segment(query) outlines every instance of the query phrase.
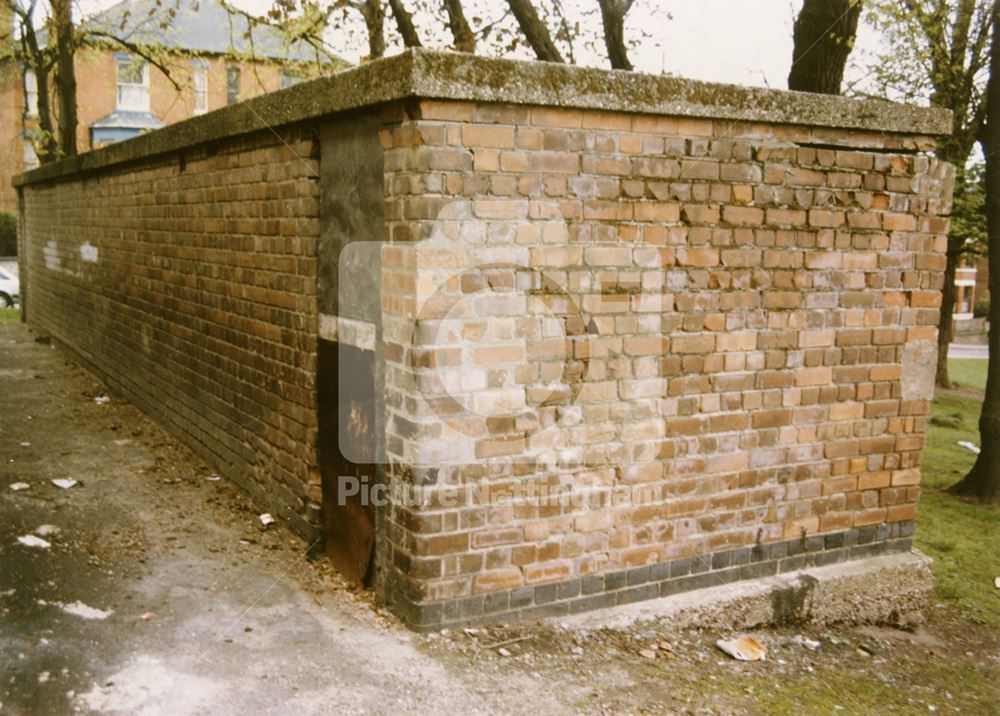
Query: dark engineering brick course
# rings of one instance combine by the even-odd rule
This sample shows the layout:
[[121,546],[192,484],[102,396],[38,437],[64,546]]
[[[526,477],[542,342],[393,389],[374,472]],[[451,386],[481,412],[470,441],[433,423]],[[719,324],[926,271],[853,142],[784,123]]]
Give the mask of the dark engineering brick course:
[[548,584],[418,605],[408,605],[401,615],[413,630],[428,631],[459,625],[537,620],[648,600],[740,581],[764,578],[804,569],[911,550],[915,523],[909,522],[878,525],[728,550]]

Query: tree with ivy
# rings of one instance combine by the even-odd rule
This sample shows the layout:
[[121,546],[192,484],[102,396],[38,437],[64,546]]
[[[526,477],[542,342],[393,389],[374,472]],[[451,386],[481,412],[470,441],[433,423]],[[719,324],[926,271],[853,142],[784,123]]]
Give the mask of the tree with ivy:
[[[15,31],[6,44],[7,52],[18,58],[35,76],[37,92],[37,125],[29,134],[40,163],[45,164],[77,153],[77,96],[75,72],[75,58],[81,47],[91,43],[102,43],[125,49],[160,69],[178,90],[181,86],[171,77],[166,49],[130,41],[118,32],[119,28],[84,27],[74,22],[75,9],[72,0],[0,0],[0,5],[13,16]],[[163,29],[169,27],[182,0],[156,0],[148,8],[148,22]]]

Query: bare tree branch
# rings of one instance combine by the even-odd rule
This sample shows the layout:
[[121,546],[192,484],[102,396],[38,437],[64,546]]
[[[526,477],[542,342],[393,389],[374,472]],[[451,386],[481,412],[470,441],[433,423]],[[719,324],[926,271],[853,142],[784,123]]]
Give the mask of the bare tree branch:
[[402,37],[406,47],[421,47],[422,44],[414,26],[411,13],[404,6],[402,0],[388,0],[399,32]]
[[531,0],[508,0],[508,4],[517,20],[523,34],[539,60],[563,63],[564,59],[552,39],[547,26],[540,18]]
[[609,60],[613,69],[633,70],[633,66],[628,57],[627,46],[624,37],[624,23],[625,17],[632,7],[634,0],[597,0],[601,11],[604,33],[604,37]]
[[476,49],[476,41],[475,36],[465,16],[461,0],[442,0],[448,16],[449,25],[454,41],[454,48],[461,52],[474,53]]
[[130,52],[140,57],[161,71],[167,78],[179,93],[183,88],[172,75],[171,68],[165,64],[165,62],[158,57],[147,48],[114,35],[103,31],[94,30],[90,30],[86,33],[90,36],[106,40],[119,45]]

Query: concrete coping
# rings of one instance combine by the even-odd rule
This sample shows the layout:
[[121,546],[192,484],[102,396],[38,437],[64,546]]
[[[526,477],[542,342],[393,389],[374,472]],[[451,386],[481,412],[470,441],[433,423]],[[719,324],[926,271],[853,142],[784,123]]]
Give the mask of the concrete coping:
[[518,104],[755,122],[937,136],[951,134],[951,111],[938,108],[924,108],[884,101],[745,87],[631,72],[596,69],[554,63],[500,59],[450,52],[414,49],[179,122],[139,137],[49,164],[15,177],[13,186],[23,186],[168,153],[219,140],[344,112],[412,98]]

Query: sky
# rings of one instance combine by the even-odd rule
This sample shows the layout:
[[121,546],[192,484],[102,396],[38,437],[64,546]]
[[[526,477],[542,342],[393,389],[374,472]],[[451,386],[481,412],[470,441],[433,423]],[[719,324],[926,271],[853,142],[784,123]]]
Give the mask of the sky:
[[[792,27],[803,0],[638,0],[627,20],[627,35],[637,37],[636,28],[644,28],[650,36],[630,54],[637,70],[653,73],[668,72],[678,76],[701,80],[785,89],[792,53]],[[354,32],[339,36],[334,44],[339,55],[356,62],[366,50],[363,28],[359,23]],[[855,51],[852,56],[854,63],[878,47],[878,37],[862,23]],[[505,6],[504,0],[466,0],[467,14],[472,15],[478,2],[488,14],[495,15]],[[606,58],[599,52],[582,48],[577,62],[606,67]],[[262,14],[269,5],[269,0],[231,0],[240,8]],[[561,0],[569,13],[597,7],[595,0]],[[87,13],[113,5],[116,0],[81,0],[81,10]],[[590,13],[590,22],[600,22],[596,13]],[[444,35],[436,45],[446,45],[449,38]],[[391,26],[391,18],[387,18],[387,27]]]

